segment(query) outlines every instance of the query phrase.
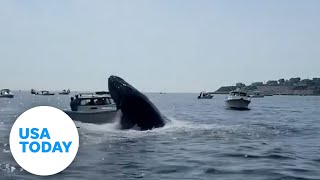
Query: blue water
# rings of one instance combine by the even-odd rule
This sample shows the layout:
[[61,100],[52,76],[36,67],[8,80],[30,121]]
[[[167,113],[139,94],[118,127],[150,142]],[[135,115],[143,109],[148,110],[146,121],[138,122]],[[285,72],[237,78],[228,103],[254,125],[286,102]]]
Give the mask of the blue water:
[[32,107],[43,105],[49,105],[63,109],[68,107],[70,96],[34,96],[26,92],[15,92],[15,99],[0,99],[0,179],[134,179],[138,178],[147,179],[214,179],[228,180],[243,179],[265,180],[280,179],[320,179],[320,97],[296,96],[277,96],[253,99],[250,105],[251,111],[239,111],[226,109],[224,105],[224,95],[217,95],[211,100],[196,100],[197,94],[147,94],[160,110],[170,121],[165,127],[145,132],[131,130],[123,131],[115,129],[115,124],[97,125],[81,123],[75,123],[79,126],[80,144],[78,155],[72,164],[60,174],[44,178],[29,174],[16,164],[11,155],[8,143],[8,138],[11,126],[17,117],[24,111]]

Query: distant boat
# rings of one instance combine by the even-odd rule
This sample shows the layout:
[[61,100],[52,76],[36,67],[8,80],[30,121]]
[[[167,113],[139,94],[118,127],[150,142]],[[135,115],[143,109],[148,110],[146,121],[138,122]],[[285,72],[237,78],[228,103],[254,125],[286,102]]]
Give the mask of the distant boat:
[[70,94],[70,90],[69,89],[67,90],[64,89],[62,92],[59,92],[59,95],[69,95]]
[[212,99],[213,97],[214,96],[210,94],[212,93],[208,93],[204,91],[203,91],[199,94],[198,99]]
[[34,89],[31,89],[31,94],[36,94],[38,92]]
[[105,91],[98,91],[94,93],[97,95],[104,95],[111,94],[109,92]]
[[262,98],[265,96],[262,94],[260,93],[262,92],[257,91],[253,92],[252,96],[251,94],[250,97],[253,98]]
[[238,89],[234,91],[231,91],[229,95],[226,99],[225,102],[227,107],[234,109],[249,109],[248,106],[249,105],[251,101],[250,97],[247,96],[247,93]]
[[41,95],[46,96],[53,95],[56,93],[52,93],[48,91],[44,90],[45,91],[36,92],[35,96],[36,95]]
[[266,94],[263,96],[273,96],[273,94]]
[[14,96],[12,92],[8,89],[3,89],[1,90],[0,91],[0,98],[13,98]]

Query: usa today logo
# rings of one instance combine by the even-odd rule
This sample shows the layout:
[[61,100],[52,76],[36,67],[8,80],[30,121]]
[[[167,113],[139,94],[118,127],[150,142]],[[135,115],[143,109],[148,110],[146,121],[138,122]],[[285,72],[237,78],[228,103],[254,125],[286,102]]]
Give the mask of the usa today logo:
[[25,170],[33,174],[43,176],[53,175],[62,171],[69,166],[74,159],[77,153],[79,145],[79,137],[77,128],[71,118],[62,111],[54,107],[40,106],[28,110],[19,116],[12,127],[10,134],[10,140],[9,140],[11,152],[17,163]]

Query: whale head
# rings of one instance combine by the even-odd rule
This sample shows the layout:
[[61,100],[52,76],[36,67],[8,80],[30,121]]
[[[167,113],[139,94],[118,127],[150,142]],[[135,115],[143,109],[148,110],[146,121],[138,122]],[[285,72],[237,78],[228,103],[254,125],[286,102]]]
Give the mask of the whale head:
[[164,126],[165,122],[163,117],[159,111],[147,97],[121,78],[116,76],[110,76],[108,80],[108,84],[109,92],[115,103],[116,103],[117,109],[120,109],[122,113],[121,124],[123,129],[131,128],[136,125],[142,129],[142,130],[146,130]]

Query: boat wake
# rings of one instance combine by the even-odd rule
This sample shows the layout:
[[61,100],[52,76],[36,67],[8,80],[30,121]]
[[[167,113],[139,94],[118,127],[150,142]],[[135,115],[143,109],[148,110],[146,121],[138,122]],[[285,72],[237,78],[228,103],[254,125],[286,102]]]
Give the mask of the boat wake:
[[81,141],[86,144],[89,143],[99,143],[104,142],[110,140],[117,140],[130,139],[143,138],[149,136],[167,136],[168,138],[183,137],[187,136],[191,138],[194,136],[210,135],[210,137],[215,136],[213,137],[223,138],[227,134],[234,133],[234,131],[238,129],[238,126],[229,126],[214,124],[201,124],[188,121],[178,120],[173,118],[169,118],[170,121],[163,127],[145,131],[140,131],[135,128],[127,130],[119,130],[119,122],[112,123],[99,125],[86,123],[76,122],[76,124],[79,128],[79,136],[85,140]]

